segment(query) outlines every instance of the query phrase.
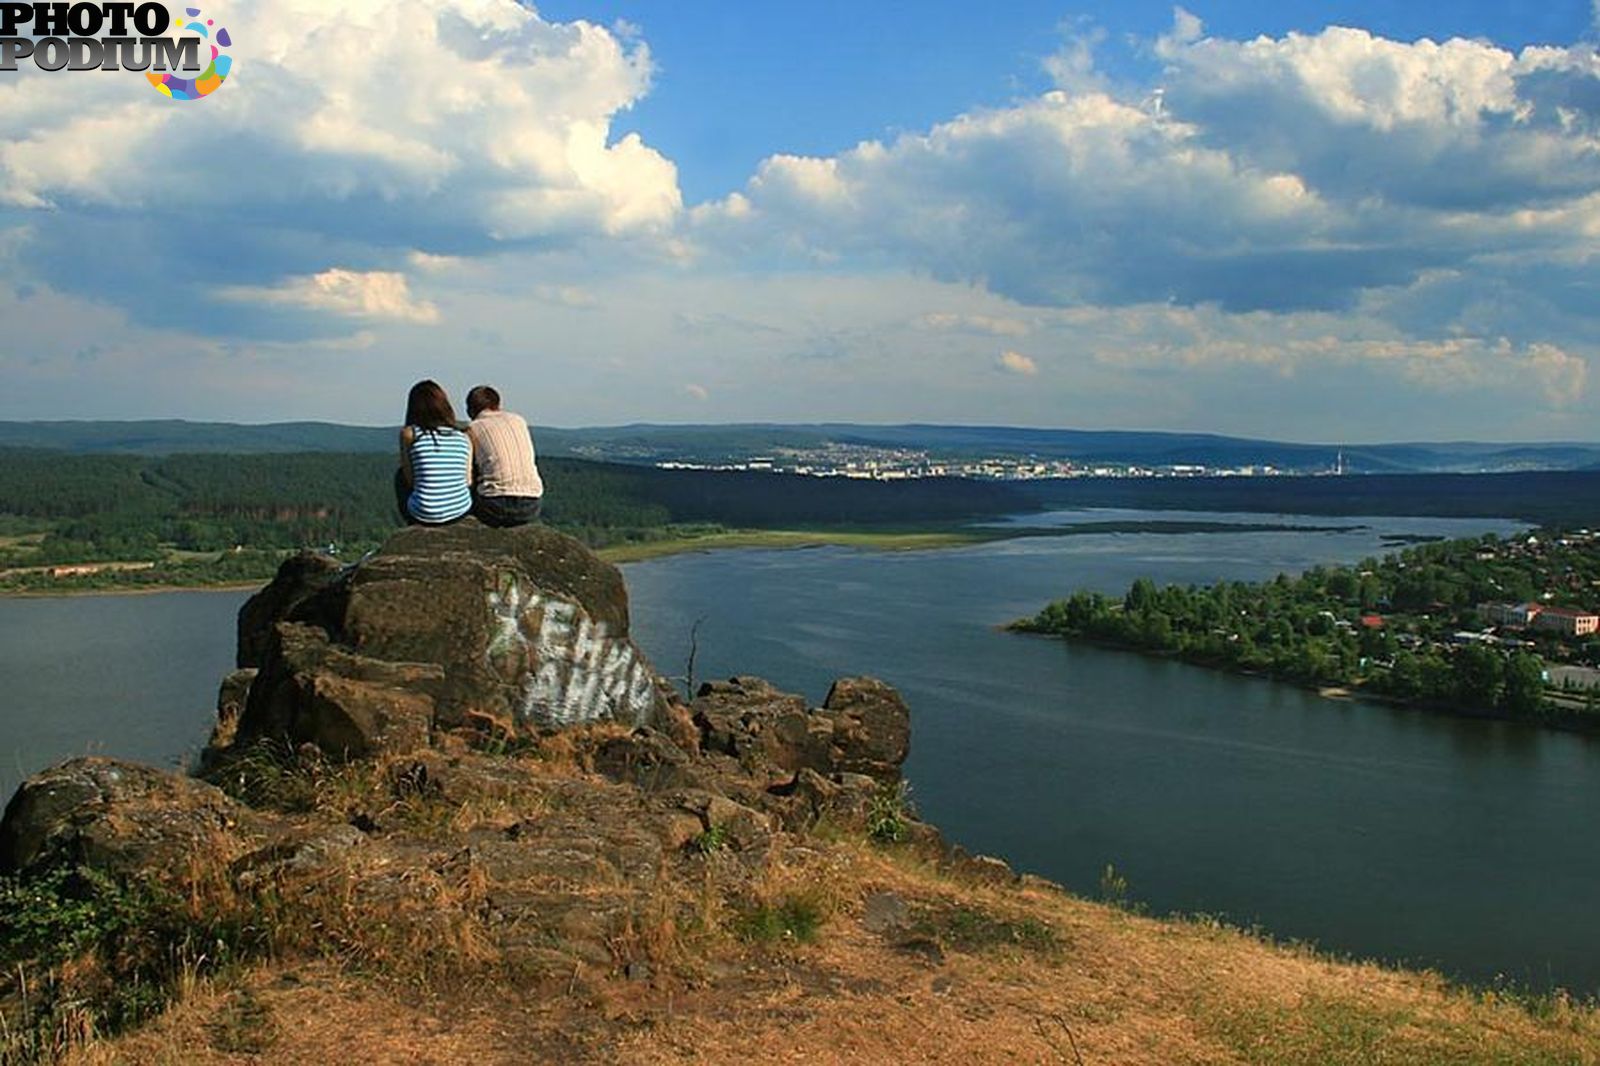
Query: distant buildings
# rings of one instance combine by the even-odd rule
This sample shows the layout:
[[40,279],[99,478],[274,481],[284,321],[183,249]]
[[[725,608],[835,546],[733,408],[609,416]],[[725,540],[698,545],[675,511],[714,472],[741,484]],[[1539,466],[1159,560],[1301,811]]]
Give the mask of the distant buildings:
[[152,569],[157,565],[153,562],[111,562],[103,563],[69,564],[53,566],[48,569],[49,576],[53,579],[92,575],[108,571],[132,571]]
[[1541,607],[1533,618],[1534,629],[1552,631],[1568,637],[1580,637],[1596,633],[1600,628],[1600,617],[1595,614],[1561,607]]
[[1485,604],[1478,610],[1483,619],[1493,625],[1504,625],[1522,627],[1528,626],[1534,617],[1540,612],[1542,605],[1532,602],[1519,604]]
[[1290,473],[1269,465],[1208,466],[1192,462],[1148,466],[1129,463],[1082,465],[1066,459],[1011,455],[980,457],[931,456],[926,450],[846,444],[828,444],[812,448],[785,448],[771,455],[738,458],[684,457],[658,460],[653,464],[660,469],[764,472],[883,481],[941,477],[1010,481],[1088,477],[1147,478],[1236,477],[1273,477]]
[[1480,613],[1490,624],[1513,626],[1551,632],[1570,637],[1583,637],[1600,631],[1600,615],[1575,609],[1529,602],[1518,604],[1486,604],[1480,607]]

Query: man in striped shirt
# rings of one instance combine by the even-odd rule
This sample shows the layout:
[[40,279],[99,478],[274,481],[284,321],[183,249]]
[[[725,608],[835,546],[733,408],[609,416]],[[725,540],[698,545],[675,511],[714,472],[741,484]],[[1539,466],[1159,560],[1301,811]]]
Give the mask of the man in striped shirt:
[[465,401],[471,421],[467,428],[472,441],[475,471],[473,515],[486,525],[500,527],[524,525],[537,520],[541,511],[543,484],[537,468],[532,438],[527,423],[520,415],[500,409],[500,394],[492,386],[480,385],[470,390]]

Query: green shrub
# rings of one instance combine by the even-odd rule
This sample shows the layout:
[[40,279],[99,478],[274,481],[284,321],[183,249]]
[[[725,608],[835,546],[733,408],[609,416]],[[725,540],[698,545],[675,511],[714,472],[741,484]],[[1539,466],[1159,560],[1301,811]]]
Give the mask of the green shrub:
[[755,905],[740,912],[735,920],[735,931],[742,939],[760,943],[795,942],[809,943],[814,941],[824,919],[824,909],[817,899],[808,895],[791,893],[774,902]]
[[1129,884],[1125,875],[1118,871],[1113,864],[1108,863],[1102,871],[1099,881],[1099,896],[1102,901],[1115,907],[1126,909],[1129,904]]
[[718,824],[711,826],[703,831],[691,841],[691,848],[702,855],[709,855],[724,851],[728,846],[728,832],[726,826]]
[[874,796],[868,811],[866,828],[868,837],[878,844],[896,844],[904,842],[909,834],[909,823],[912,817],[908,783],[901,781],[882,784]]
[[138,1024],[165,1009],[183,981],[213,972],[264,951],[269,944],[264,924],[249,911],[236,909],[221,915],[195,914],[188,900],[151,881],[118,878],[93,868],[63,865],[20,878],[0,878],[0,963],[7,977],[0,996],[0,1062],[47,1060],[96,1035],[112,1034]]

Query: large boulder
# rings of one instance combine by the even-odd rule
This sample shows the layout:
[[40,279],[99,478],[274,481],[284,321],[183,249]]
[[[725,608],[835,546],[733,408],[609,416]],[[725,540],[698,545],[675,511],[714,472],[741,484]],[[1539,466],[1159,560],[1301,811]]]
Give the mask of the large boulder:
[[245,829],[254,816],[216,788],[198,780],[143,765],[101,757],[85,757],[71,760],[29,778],[8,803],[0,829],[0,873],[15,874],[57,864],[86,865],[121,874],[160,873],[180,875],[197,861],[229,860],[247,850]]
[[427,746],[432,738],[436,705],[434,696],[445,676],[443,667],[432,663],[394,663],[358,655],[334,643],[325,630],[303,622],[279,622],[273,626],[264,668],[250,684],[244,712],[238,724],[234,743],[260,738],[283,739],[296,745],[310,743],[339,758],[367,757],[384,752],[404,752]]
[[908,755],[910,746],[910,717],[907,705],[895,688],[871,676],[836,679],[825,699],[821,712],[832,724],[832,739],[838,770],[881,777],[897,774]]
[[909,751],[909,710],[896,690],[880,680],[865,677],[837,679],[821,708],[809,709],[803,697],[782,692],[761,678],[738,676],[702,685],[691,707],[706,752],[731,756],[750,769],[767,768],[777,776],[792,777],[804,769],[823,775],[868,775],[879,780],[896,780]]
[[620,572],[575,540],[542,526],[494,530],[469,520],[443,528],[412,527],[394,535],[379,551],[345,568],[302,555],[286,562],[274,582],[247,603],[240,613],[240,664],[259,666],[240,719],[236,744],[264,737],[314,744],[334,757],[355,757],[424,747],[436,733],[465,727],[505,735],[609,721],[635,726],[659,724],[667,714],[665,692],[670,691],[628,636],[628,600]]
[[702,683],[691,708],[706,751],[728,754],[749,765],[766,765],[793,772],[804,766],[825,764],[831,744],[831,723],[811,714],[803,696],[782,692],[763,679],[750,676],[736,676],[725,680]]

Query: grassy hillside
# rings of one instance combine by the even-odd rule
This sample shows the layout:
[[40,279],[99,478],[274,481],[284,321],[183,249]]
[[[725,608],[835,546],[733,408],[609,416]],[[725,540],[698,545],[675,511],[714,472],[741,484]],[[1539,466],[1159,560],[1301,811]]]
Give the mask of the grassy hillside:
[[[1010,1062],[1295,1066],[1595,1063],[1600,1060],[1600,1012],[1566,998],[1459,989],[1433,975],[1329,958],[1301,945],[1280,945],[1206,918],[1154,919],[1110,901],[1077,899],[1042,881],[1013,882],[930,861],[914,849],[843,829],[799,838],[780,833],[759,861],[704,833],[682,855],[662,863],[646,903],[629,896],[624,885],[570,874],[573,904],[614,916],[607,952],[560,968],[509,967],[492,938],[515,890],[485,885],[504,826],[528,817],[557,822],[630,802],[628,793],[585,773],[552,748],[494,769],[501,790],[461,802],[433,796],[394,801],[382,773],[323,780],[310,824],[375,810],[384,828],[368,845],[317,860],[316,883],[352,885],[342,908],[307,890],[280,903],[275,921],[306,928],[306,935],[257,959],[198,967],[175,987],[176,1003],[147,1026],[117,1038],[88,1026],[64,1036],[68,1062],[110,1064],[372,1061],[521,1063]],[[383,874],[367,851],[418,850],[465,838],[479,841],[393,903],[368,887]],[[525,953],[554,952],[578,933],[533,929]],[[81,986],[97,974],[92,959],[71,977]]]

